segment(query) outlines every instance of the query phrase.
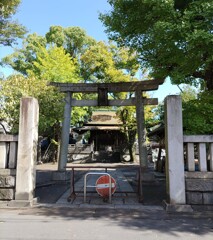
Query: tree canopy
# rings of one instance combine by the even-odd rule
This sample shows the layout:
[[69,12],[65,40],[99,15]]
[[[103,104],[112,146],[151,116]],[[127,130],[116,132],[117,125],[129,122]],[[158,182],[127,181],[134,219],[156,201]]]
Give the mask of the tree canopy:
[[[107,44],[103,42],[99,42],[92,46],[81,56],[81,61],[82,69],[84,73],[85,79],[89,79],[94,82],[124,82],[130,80],[132,74],[134,76],[139,67],[137,63],[137,56],[130,54],[128,50],[123,48],[119,48],[112,44]],[[131,60],[131,68],[129,65]]]
[[[31,64],[31,68],[25,70],[29,76],[20,75],[13,75],[4,80],[0,80],[0,99],[1,107],[0,118],[6,120],[12,128],[12,132],[18,132],[19,110],[19,102],[21,97],[31,96],[37,98],[39,102],[39,133],[44,134],[49,129],[62,121],[63,113],[64,95],[60,93],[54,88],[48,85],[49,81],[66,82],[78,82],[80,78],[78,65],[75,60],[71,58],[69,54],[66,54],[64,48],[55,46],[47,49],[39,45],[37,49],[37,53],[35,58]],[[74,108],[73,110],[72,125],[79,121],[79,118],[85,115],[87,108]]]
[[[63,103],[63,95],[56,92],[50,87],[44,85],[51,81],[56,82],[100,82],[123,82],[132,80],[137,81],[136,74],[140,66],[138,60],[138,54],[134,51],[130,51],[125,47],[119,47],[112,43],[97,42],[93,39],[86,35],[85,31],[77,27],[73,27],[63,28],[59,26],[52,26],[44,37],[34,33],[27,36],[23,41],[22,48],[16,49],[14,53],[4,58],[3,62],[24,75],[11,77],[2,82],[2,88],[1,90],[3,106],[2,116],[7,119],[10,119],[15,132],[17,129],[18,115],[17,111],[19,104],[19,98],[26,95],[26,94],[38,98],[40,107],[40,133],[42,133],[62,119]],[[135,141],[136,134],[135,107],[126,107],[119,110],[121,112],[128,112],[125,121],[127,136],[131,149]],[[74,108],[72,111],[72,124],[82,121],[83,117],[88,115],[88,107],[82,108]],[[109,97],[114,99],[119,98],[123,99],[131,97],[132,93],[111,93]],[[147,123],[151,119],[150,115],[151,111],[151,107],[146,107],[146,119]],[[75,95],[75,98],[81,99],[81,94]],[[84,98],[92,98],[96,96],[84,96]],[[42,91],[38,90],[41,85]]]
[[183,108],[183,129],[185,134],[212,134],[213,130],[213,120],[212,116],[213,112],[212,110],[213,102],[213,91],[200,92],[196,98],[192,91],[187,90],[188,94],[187,95],[185,91],[180,95],[182,95],[183,103],[182,102]]
[[117,0],[107,0],[113,9],[108,13],[99,15],[101,20],[105,26],[110,39],[115,40],[118,44],[128,46],[136,50],[140,55],[140,59],[142,66],[149,68],[153,77],[163,78],[170,77],[173,83],[179,84],[182,83],[187,83],[192,85],[201,84],[205,90],[213,90],[213,50],[212,46],[213,42],[213,7],[212,0],[189,0],[185,1],[173,0]]
[[96,42],[92,37],[88,36],[85,30],[79,27],[70,27],[64,28],[60,26],[51,26],[49,30],[46,34],[45,36],[47,40],[48,43],[54,43],[59,47],[63,46],[67,53],[69,53],[71,57],[73,57],[78,58],[88,47],[92,45]]
[[19,0],[1,0],[0,3],[0,45],[7,46],[12,46],[13,43],[16,43],[17,38],[22,38],[26,32],[26,31],[25,27],[19,24],[16,21],[12,20],[12,14],[13,16],[16,12],[19,5],[21,1]]
[[23,97],[27,97],[29,96],[37,98],[39,102],[39,130],[40,134],[45,132],[48,128],[58,122],[62,119],[63,108],[63,104],[62,99],[63,99],[63,95],[59,93],[52,87],[47,86],[47,80],[38,79],[33,77],[27,78],[22,75],[14,75],[5,80],[1,80],[0,83],[1,87],[0,92],[0,97],[1,107],[0,118],[5,120],[10,125],[12,133],[17,133],[18,131],[19,118],[20,100]]
[[78,64],[75,59],[71,58],[69,54],[66,54],[66,53],[63,47],[51,46],[51,47],[47,49],[43,47],[40,47],[39,51],[38,51],[35,59],[33,62],[32,68],[26,70],[29,76],[30,75],[42,79],[44,79],[48,81],[57,82],[70,82],[74,83],[79,82],[80,78],[79,73],[79,68]]

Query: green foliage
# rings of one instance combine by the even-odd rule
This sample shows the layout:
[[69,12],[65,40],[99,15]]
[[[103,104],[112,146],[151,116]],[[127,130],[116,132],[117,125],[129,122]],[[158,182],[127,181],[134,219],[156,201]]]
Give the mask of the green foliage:
[[49,30],[45,37],[39,36],[36,33],[30,34],[24,39],[23,44],[21,49],[16,49],[13,54],[9,55],[2,59],[2,63],[10,66],[15,70],[27,76],[27,71],[34,71],[34,62],[38,60],[37,55],[40,54],[39,56],[41,59],[42,52],[41,54],[42,48],[50,49],[50,46],[55,46],[63,48],[66,54],[67,54],[73,59],[79,60],[80,57],[90,46],[95,44],[95,40],[85,34],[87,33],[82,29],[78,27],[73,27],[63,28],[59,26],[52,26]]
[[[1,80],[1,87],[0,91],[1,101],[1,109],[0,118],[4,119],[11,125],[13,133],[18,131],[19,111],[19,102],[21,97],[31,96],[37,98],[39,102],[40,113],[39,114],[39,130],[40,134],[45,133],[50,128],[58,124],[62,119],[63,115],[64,95],[58,92],[58,90],[48,85],[48,82],[52,81],[63,82],[78,82],[80,78],[78,72],[78,66],[75,61],[71,59],[69,55],[65,53],[64,49],[60,47],[51,47],[47,50],[39,45],[35,61],[32,64],[31,70],[27,70],[29,77],[25,77],[21,75],[16,76],[12,76],[5,80]],[[72,122],[74,124],[79,121],[79,118],[86,114],[87,108],[75,108],[72,112],[73,115]]]
[[[130,155],[130,161],[134,161],[134,145],[136,140],[137,132],[137,126],[136,111],[136,107],[134,106],[124,106],[126,107],[122,107],[118,108],[117,113],[117,115],[120,119],[123,124],[123,130],[125,134],[127,142],[127,146],[122,146],[124,149],[122,150],[125,150],[125,147],[127,147],[129,151]],[[153,110],[153,106],[146,105],[144,110],[145,126],[146,129],[150,128],[151,126],[155,125],[156,121],[154,118],[154,114],[152,110]],[[147,97],[148,97],[147,93],[146,96]]]
[[153,114],[153,119],[155,119],[156,123],[155,125],[162,123],[164,123],[164,104],[162,103],[160,103],[156,106],[158,107],[156,107],[152,110]]
[[46,38],[48,43],[54,43],[59,47],[63,47],[70,56],[77,58],[90,46],[94,44],[95,44],[96,41],[92,38],[87,35],[85,30],[79,27],[71,27],[63,28],[60,26],[51,26],[48,33],[46,33]]
[[123,124],[123,131],[125,134],[126,138],[126,142],[127,142],[126,146],[121,146],[121,147],[125,154],[126,149],[130,150],[129,151],[130,157],[130,161],[133,162],[135,157],[134,154],[134,144],[136,139],[137,129],[137,124],[135,114],[135,107],[120,107],[117,112],[117,115],[120,119]]
[[[6,80],[1,80],[0,85],[1,85],[0,94],[0,105],[1,109],[0,114],[0,119],[6,120],[12,128],[12,133],[17,133],[18,131],[20,100],[23,97],[28,97],[28,96],[37,98],[39,103],[39,134],[43,135],[47,132],[53,127],[61,122],[63,117],[64,101],[64,95],[58,92],[57,89],[47,85],[47,81],[33,77],[27,78],[20,75],[15,75],[17,76],[12,76]],[[87,108],[74,108],[72,111],[72,125],[76,124],[86,113]]]
[[157,78],[165,78],[170,75],[172,82],[177,84],[186,83],[193,85],[202,84],[204,88],[209,90],[213,89],[213,50],[212,46],[213,42],[213,31],[212,27],[213,17],[213,7],[212,0],[181,1],[167,0],[136,0],[132,1],[126,0],[107,0],[112,7],[112,11],[106,14],[101,14],[100,18],[106,27],[110,38],[118,43],[129,47],[137,51],[140,55],[141,65],[146,68],[149,68],[153,76]]
[[16,13],[18,5],[20,4],[20,0],[1,0],[0,5],[0,45],[7,46],[12,46],[13,43],[16,43],[16,39],[18,38],[22,38],[26,32],[26,31],[25,27],[24,27],[11,19],[12,15],[13,15]]
[[[38,98],[40,107],[40,121],[39,125],[41,133],[47,131],[49,126],[53,126],[62,119],[63,103],[63,95],[58,93],[52,88],[47,86],[48,82],[52,81],[57,82],[77,82],[82,81],[82,75],[86,82],[120,82],[136,80],[135,75],[139,68],[138,55],[133,51],[129,52],[128,48],[120,48],[112,44],[106,44],[102,42],[97,43],[92,39],[86,35],[85,31],[76,27],[63,28],[59,26],[52,26],[44,38],[35,34],[31,34],[24,40],[22,49],[16,50],[14,54],[5,58],[4,62],[29,78],[20,77],[16,78],[12,77],[11,81],[7,80],[2,85],[2,96],[7,96],[6,98],[2,98],[4,118],[10,120],[14,130],[16,130],[18,120],[19,108],[19,100],[22,96],[29,95]],[[135,108],[128,107],[122,109],[129,112],[124,126],[128,128],[129,144],[133,144],[135,140],[136,132]],[[72,124],[74,125],[92,110],[85,107],[83,108],[72,108]],[[132,94],[120,93],[111,94],[110,98],[118,98],[122,99],[129,98]],[[11,95],[7,95],[10,83],[15,87],[11,89]],[[146,106],[146,115],[151,113],[150,107]],[[152,116],[148,116],[146,122],[148,123]],[[74,96],[80,99],[81,95],[79,94]],[[43,87],[40,92],[38,86]],[[20,82],[20,84],[15,83]]]
[[197,94],[196,90],[188,85],[186,85],[181,91],[180,95],[182,99],[183,102],[188,102],[188,101],[197,99]]
[[213,113],[213,91],[210,91],[199,94],[198,99],[186,101],[187,102],[183,102],[183,124],[184,132],[187,134],[212,134],[213,132],[213,117],[212,119]]
[[82,67],[84,74],[84,76],[88,79],[93,82],[122,82],[129,80],[129,76],[116,66],[116,64],[113,53],[111,50],[110,46],[108,46],[103,42],[99,42],[95,45],[90,47],[81,57]]
[[116,68],[122,70],[128,74],[129,75],[130,75],[129,80],[134,77],[138,71],[140,67],[138,60],[138,56],[136,52],[130,51],[130,49],[126,48],[123,47],[123,48],[113,45],[115,44],[110,43],[109,47],[109,51],[113,54],[113,58],[114,62]]
[[8,65],[18,72],[27,75],[27,71],[29,71],[33,69],[33,62],[36,61],[37,54],[39,53],[42,48],[42,47],[46,47],[46,39],[34,33],[35,34],[29,34],[23,41],[23,45],[21,49],[17,49],[11,54],[3,58],[2,61],[3,64]]
[[33,78],[35,77],[29,78],[24,77],[21,75],[14,75],[6,80],[2,80],[0,84],[1,86],[0,93],[2,106],[1,107],[0,118],[6,120],[12,128],[12,132],[18,133],[19,114],[20,104],[20,99],[23,97],[28,97],[28,96],[37,98],[39,102],[39,132],[41,133],[45,132],[48,128],[58,122],[62,119],[63,104],[62,99],[63,99],[63,95],[57,92],[53,87],[47,86],[47,81],[39,79]]
[[[183,119],[183,129],[185,134],[212,134],[213,132],[213,118],[212,120],[213,112],[213,93],[212,91],[208,91],[199,93],[193,88],[189,86],[185,86],[182,90],[182,91],[180,95],[182,99]],[[154,112],[154,118],[151,118],[156,120],[156,124],[164,124],[164,104],[162,103],[155,108],[154,109],[153,114]]]
[[40,47],[38,52],[36,58],[33,63],[33,67],[31,70],[27,70],[28,75],[34,76],[43,79],[54,82],[70,82],[74,83],[79,81],[79,72],[78,65],[76,61],[70,57],[70,55],[65,53],[65,50],[61,47],[52,46],[48,49],[44,48],[45,47]]

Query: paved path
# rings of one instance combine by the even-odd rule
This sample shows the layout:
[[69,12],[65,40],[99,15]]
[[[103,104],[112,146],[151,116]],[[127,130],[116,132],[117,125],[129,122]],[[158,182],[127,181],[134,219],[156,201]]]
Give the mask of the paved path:
[[143,240],[163,240],[167,239],[172,240],[178,239],[197,240],[212,240],[213,232],[213,216],[208,213],[204,214],[200,213],[192,214],[169,214],[162,210],[155,210],[150,207],[146,209],[137,210],[127,209],[91,209],[60,207],[55,204],[48,207],[39,207],[27,209],[0,209],[0,240],[7,240],[81,240]]
[[[63,195],[57,202],[57,204],[70,205],[77,207],[82,207],[91,206],[102,207],[104,206],[108,208],[125,207],[126,205],[130,206],[131,205],[135,205],[134,208],[140,207],[138,206],[142,205],[138,203],[138,194],[133,189],[124,175],[121,170],[117,169],[118,170],[108,170],[107,174],[109,174],[115,179],[116,183],[116,190],[112,197],[112,201],[111,205],[108,201],[104,201],[102,197],[98,195],[95,188],[97,179],[105,173],[100,170],[91,169],[88,171],[91,175],[87,175],[87,186],[95,186],[86,188],[88,192],[86,195],[86,203],[84,203],[84,182],[85,176],[82,176],[75,184],[76,198],[72,198],[70,202],[66,201],[70,195],[70,189],[66,191]],[[100,174],[101,175],[97,175],[97,173]],[[95,173],[93,174],[90,173]]]
[[[167,213],[161,205],[147,205],[139,204],[136,198],[113,197],[112,204],[106,203],[95,193],[95,198],[88,198],[88,203],[83,203],[83,197],[78,197],[72,202],[67,203],[67,198],[70,194],[67,190],[55,204],[45,203],[41,203],[31,208],[24,208],[20,209],[12,208],[0,208],[0,239],[3,240],[81,240],[148,240],[163,240],[167,239],[172,240],[178,239],[195,240],[212,240],[213,236],[213,212],[173,213]],[[129,191],[133,190],[128,178],[132,176],[129,171],[110,171],[110,174],[117,179],[117,186],[120,191],[123,186]],[[82,176],[76,183],[76,188],[82,189]],[[153,186],[148,183],[147,188],[153,190]],[[55,189],[54,185],[51,192],[54,193]],[[156,185],[155,192],[160,186]],[[95,179],[89,179],[94,183]]]

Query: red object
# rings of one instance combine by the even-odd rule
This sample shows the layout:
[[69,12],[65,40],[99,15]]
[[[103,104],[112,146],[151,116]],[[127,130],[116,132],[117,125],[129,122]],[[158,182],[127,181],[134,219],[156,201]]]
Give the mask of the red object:
[[109,197],[109,189],[110,183],[109,185],[109,180],[111,177],[111,194],[115,194],[114,193],[116,189],[116,182],[114,178],[112,177],[107,176],[109,175],[104,175],[100,177],[99,177],[96,182],[96,190],[100,196],[105,197]]

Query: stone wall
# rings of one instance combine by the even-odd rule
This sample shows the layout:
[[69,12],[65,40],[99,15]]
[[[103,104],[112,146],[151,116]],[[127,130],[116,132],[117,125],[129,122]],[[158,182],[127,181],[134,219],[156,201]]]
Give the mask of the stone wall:
[[7,201],[14,200],[15,198],[15,192],[16,174],[17,154],[18,140],[18,136],[16,135],[0,134],[0,142],[1,146],[0,151],[0,201]]
[[213,208],[213,172],[185,172],[186,195],[186,203],[192,205],[212,205]]
[[16,169],[0,169],[0,201],[7,201],[14,200],[15,198],[15,189]]

